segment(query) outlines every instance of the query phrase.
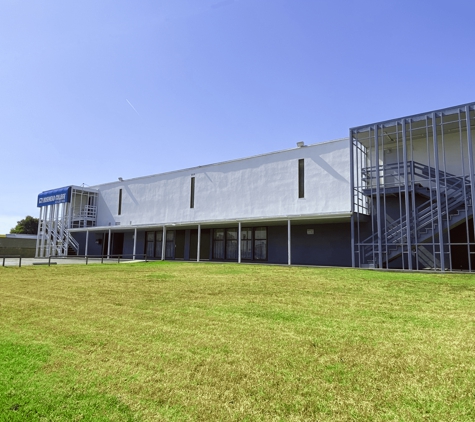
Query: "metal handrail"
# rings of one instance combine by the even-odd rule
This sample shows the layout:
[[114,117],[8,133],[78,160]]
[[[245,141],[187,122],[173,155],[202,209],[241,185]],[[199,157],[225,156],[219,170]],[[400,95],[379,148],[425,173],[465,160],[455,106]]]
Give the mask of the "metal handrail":
[[19,267],[21,267],[21,263],[22,257],[21,255],[0,255],[0,259],[1,257],[3,260],[2,267],[5,267],[5,260],[8,259],[13,259],[18,258],[19,260]]
[[[441,194],[446,196],[446,206],[441,212],[442,217],[448,215],[450,219],[454,214],[450,215],[451,211],[457,210],[460,206],[465,204],[466,199],[471,206],[471,199],[470,181],[468,176],[458,176],[438,170],[441,187],[445,189]],[[373,244],[380,234],[384,236],[389,249],[396,247],[395,252],[400,244],[407,240],[407,225],[406,216],[404,215],[388,224],[382,234],[377,233],[365,239],[361,244],[367,244],[367,246],[363,246],[363,255],[367,258],[374,254],[373,249]],[[421,242],[420,238],[425,232],[430,238],[430,234],[427,231],[428,226],[434,224],[434,228],[438,223],[438,218],[437,209],[440,205],[432,198],[419,206],[415,210],[418,222],[416,235]],[[388,173],[389,176],[394,177],[403,175],[405,167],[404,163],[394,163],[377,166],[369,167],[362,170],[364,182],[370,180],[375,177],[383,177]],[[409,168],[408,176],[418,176],[428,180],[432,180],[436,178],[437,172],[434,168],[414,161],[406,162]],[[415,226],[415,222],[410,222],[410,232],[414,231]],[[377,172],[378,176],[371,176]],[[383,176],[380,175],[382,170]]]
[[[57,256],[51,255],[47,257],[38,258],[36,259],[41,259],[48,260],[48,266],[52,265],[51,264],[51,260],[62,259],[85,259],[85,264],[88,265],[90,259],[100,259],[102,265],[106,261],[114,261],[114,263],[116,259],[118,264],[122,261],[132,261],[137,260],[137,257],[143,257],[142,261],[148,262],[149,260],[146,254],[119,254],[117,255],[85,255],[63,256]],[[132,258],[125,258],[129,256]]]

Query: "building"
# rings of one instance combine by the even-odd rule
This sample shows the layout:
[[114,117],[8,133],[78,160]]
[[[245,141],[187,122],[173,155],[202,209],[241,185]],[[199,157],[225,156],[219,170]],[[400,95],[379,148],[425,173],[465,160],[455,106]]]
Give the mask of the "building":
[[472,270],[475,264],[472,257],[475,252],[472,201],[475,185],[475,173],[471,130],[474,123],[474,103],[349,129],[350,138],[305,146],[300,142],[296,148],[248,158],[160,174],[102,184],[88,188],[73,186],[42,192],[38,197],[40,220],[37,247],[37,257],[69,254],[115,256],[134,258],[263,262],[269,263],[415,269]]
[[30,258],[35,257],[37,235],[17,234],[12,234],[0,235],[0,256],[20,256],[23,258]]

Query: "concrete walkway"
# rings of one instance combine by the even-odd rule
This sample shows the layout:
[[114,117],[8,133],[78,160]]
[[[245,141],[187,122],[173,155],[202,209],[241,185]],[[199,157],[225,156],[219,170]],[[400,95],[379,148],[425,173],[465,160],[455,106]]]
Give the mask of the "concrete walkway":
[[[51,259],[47,258],[43,258],[39,259],[35,258],[21,258],[21,266],[44,265],[80,265],[78,264],[86,265],[86,258],[70,258],[72,257],[65,258],[55,257],[51,257]],[[4,261],[4,266],[8,266],[19,267],[19,258],[5,258],[5,262],[0,256],[0,266],[2,266]],[[108,259],[104,258],[102,261],[103,264],[118,264],[118,258],[112,259]],[[101,264],[101,258],[88,258],[87,263],[90,264]],[[120,263],[128,263],[145,262],[140,260],[120,260]]]

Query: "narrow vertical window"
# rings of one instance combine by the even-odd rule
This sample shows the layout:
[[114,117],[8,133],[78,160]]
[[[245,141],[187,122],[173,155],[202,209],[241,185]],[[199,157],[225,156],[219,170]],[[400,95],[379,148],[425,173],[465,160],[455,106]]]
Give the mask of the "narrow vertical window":
[[154,232],[146,232],[146,238],[145,251],[147,258],[153,258],[154,256]]
[[119,189],[119,193],[118,208],[118,215],[121,215],[122,198],[122,189]]
[[299,159],[298,162],[298,197],[300,198],[304,198],[304,159]]
[[166,230],[166,242],[165,259],[174,259],[175,257],[175,231],[170,230]]
[[162,231],[159,231],[155,232],[155,252],[154,257],[160,259],[161,259],[162,255],[162,243],[163,233]]
[[241,258],[244,259],[252,259],[252,249],[253,229],[251,228],[243,228],[241,231]]
[[195,188],[195,178],[193,175],[191,178],[191,183],[190,200],[190,208],[194,208],[194,204]]
[[254,230],[254,260],[267,260],[267,227],[256,227]]
[[213,240],[213,258],[216,259],[224,259],[225,255],[225,230],[223,229],[214,229]]
[[231,229],[227,229],[226,232],[226,259],[228,259],[237,260],[238,256],[238,231],[235,227]]

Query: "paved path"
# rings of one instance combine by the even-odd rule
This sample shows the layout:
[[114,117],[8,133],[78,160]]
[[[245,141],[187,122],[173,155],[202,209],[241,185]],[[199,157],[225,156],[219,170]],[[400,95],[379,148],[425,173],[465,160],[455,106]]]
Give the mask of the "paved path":
[[[52,257],[50,261],[51,265],[80,265],[78,264],[86,265],[86,258],[64,258]],[[42,265],[49,265],[49,259],[47,258],[40,259],[32,258],[21,258],[21,266]],[[5,258],[4,266],[19,266],[19,258]],[[88,258],[88,264],[92,264],[101,263],[101,258]],[[104,259],[103,262],[105,264],[117,264],[119,260],[115,259]],[[133,261],[129,260],[121,260],[120,263],[125,263],[144,262],[140,260]],[[4,265],[3,264],[3,258],[0,258],[0,266]]]

